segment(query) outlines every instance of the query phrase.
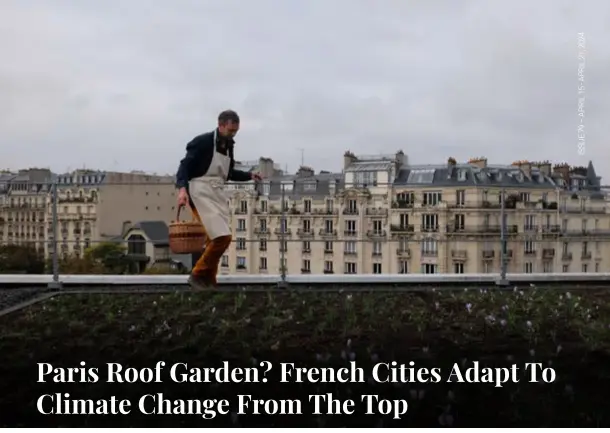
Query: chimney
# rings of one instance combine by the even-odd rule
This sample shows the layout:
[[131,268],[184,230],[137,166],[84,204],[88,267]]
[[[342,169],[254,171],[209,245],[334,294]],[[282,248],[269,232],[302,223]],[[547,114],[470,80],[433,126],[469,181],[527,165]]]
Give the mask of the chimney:
[[408,158],[401,149],[396,153],[395,158],[395,162],[397,170],[400,170],[403,166],[407,166],[408,164]]
[[548,176],[550,176],[552,167],[550,161],[541,161],[543,162],[538,162],[535,164],[543,175]]
[[454,167],[457,163],[456,159],[453,157],[449,157],[447,161],[448,168]]
[[298,170],[296,174],[298,178],[302,178],[313,177],[315,174],[314,170],[310,167],[305,166],[301,166]]
[[483,157],[476,157],[478,158],[473,158],[469,159],[468,163],[473,165],[479,168],[483,169],[487,167],[487,158]]
[[273,177],[275,173],[274,165],[274,161],[271,158],[261,157],[259,159],[259,173],[262,178],[265,179]]
[[556,164],[553,168],[553,173],[558,174],[567,182],[569,182],[570,166],[566,163],[562,163],[560,164]]
[[344,169],[347,169],[353,162],[357,161],[357,159],[355,155],[350,151],[346,151],[344,154]]

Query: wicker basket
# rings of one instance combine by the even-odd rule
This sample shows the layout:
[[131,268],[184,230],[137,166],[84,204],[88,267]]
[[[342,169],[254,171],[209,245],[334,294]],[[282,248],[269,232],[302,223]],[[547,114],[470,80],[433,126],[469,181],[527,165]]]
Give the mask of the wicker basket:
[[200,252],[203,250],[206,235],[202,223],[193,219],[190,221],[180,221],[180,212],[183,207],[179,207],[177,212],[176,221],[169,223],[169,246],[172,253],[177,254],[190,254]]

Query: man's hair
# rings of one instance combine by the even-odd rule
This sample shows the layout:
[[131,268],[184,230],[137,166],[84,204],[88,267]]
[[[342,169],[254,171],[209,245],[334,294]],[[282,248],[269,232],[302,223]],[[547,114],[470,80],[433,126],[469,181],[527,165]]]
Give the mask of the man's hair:
[[225,110],[219,114],[218,119],[219,124],[224,124],[228,122],[235,123],[240,123],[240,119],[238,115],[235,111],[231,110]]

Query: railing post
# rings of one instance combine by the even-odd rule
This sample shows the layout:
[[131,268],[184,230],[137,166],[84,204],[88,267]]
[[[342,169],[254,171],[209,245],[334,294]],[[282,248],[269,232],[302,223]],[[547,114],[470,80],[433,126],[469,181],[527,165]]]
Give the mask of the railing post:
[[497,282],[497,285],[502,286],[507,286],[510,284],[506,277],[507,271],[507,245],[506,232],[507,228],[506,226],[507,218],[505,210],[505,191],[504,187],[501,191],[501,212],[500,216],[501,222],[501,237],[500,241],[501,247],[500,253],[501,255],[501,265],[500,278]]
[[285,186],[282,182],[281,187],[281,205],[280,213],[281,211],[280,220],[280,275],[281,279],[278,283],[278,287],[283,288],[287,288],[288,285],[286,281],[286,268],[285,263],[286,259],[284,246],[286,238],[286,233],[284,232],[288,230],[288,220],[286,215],[285,202],[286,198],[285,191]]
[[51,189],[52,224],[53,235],[53,239],[52,243],[53,247],[52,264],[53,280],[48,286],[49,289],[57,290],[61,290],[61,283],[59,280],[59,264],[58,241],[58,217],[57,213],[58,201],[57,181],[54,179]]

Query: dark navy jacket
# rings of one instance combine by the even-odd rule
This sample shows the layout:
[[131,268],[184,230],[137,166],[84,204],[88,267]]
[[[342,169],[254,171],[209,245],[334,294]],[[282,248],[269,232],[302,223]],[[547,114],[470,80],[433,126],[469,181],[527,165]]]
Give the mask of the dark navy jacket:
[[[230,157],[230,165],[228,177],[226,180],[231,181],[244,182],[252,180],[251,173],[234,169],[235,162],[234,157],[234,139],[224,139],[217,133],[217,143],[214,143],[214,130],[200,135],[192,139],[186,146],[186,155],[180,162],[176,177],[176,188],[188,188],[189,181],[194,178],[204,176],[207,172],[211,163],[215,150]],[[220,146],[224,143],[224,149]]]

